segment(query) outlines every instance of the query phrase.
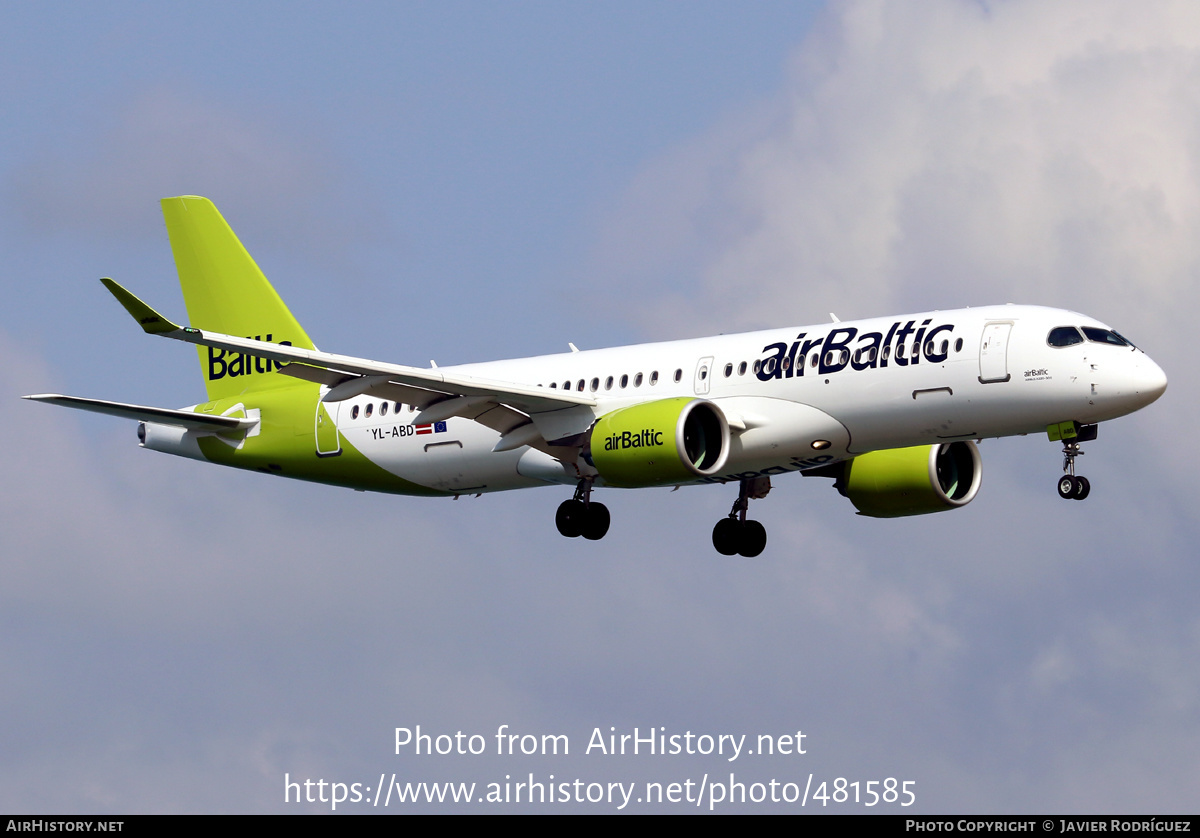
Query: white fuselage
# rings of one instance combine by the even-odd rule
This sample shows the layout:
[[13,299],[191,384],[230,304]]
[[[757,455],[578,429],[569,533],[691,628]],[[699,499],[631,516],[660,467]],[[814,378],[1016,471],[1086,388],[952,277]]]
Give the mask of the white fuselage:
[[[561,428],[563,437],[586,430],[594,417],[643,402],[689,395],[709,400],[723,411],[733,431],[730,454],[720,475],[702,482],[803,470],[880,449],[1041,432],[1050,424],[1072,420],[1085,425],[1129,414],[1157,398],[1167,386],[1164,373],[1141,349],[1086,339],[1068,346],[1051,346],[1046,338],[1058,326],[1109,330],[1104,324],[1072,311],[1039,307],[1008,305],[817,325],[464,365],[446,370],[482,378],[587,394],[597,406],[560,412],[563,418],[534,417],[540,426]],[[372,461],[408,481],[447,492],[483,492],[574,481],[595,474],[583,461],[568,467],[533,447],[493,453],[500,434],[470,419],[449,418],[443,429],[418,434],[411,425],[419,412],[407,406],[380,411],[380,399],[361,396],[338,403],[332,411],[339,434]]]

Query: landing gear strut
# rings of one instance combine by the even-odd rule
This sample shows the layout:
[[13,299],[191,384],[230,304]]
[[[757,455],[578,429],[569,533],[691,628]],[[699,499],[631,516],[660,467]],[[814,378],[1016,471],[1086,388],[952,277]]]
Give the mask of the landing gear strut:
[[564,501],[558,508],[555,521],[558,531],[564,536],[571,538],[581,536],[589,540],[598,540],[604,537],[610,527],[610,515],[606,506],[597,502],[591,502],[592,480],[584,479],[579,482],[572,500]]
[[747,557],[759,556],[765,548],[767,537],[766,531],[762,524],[756,521],[746,519],[749,500],[765,497],[770,489],[769,477],[741,479],[738,498],[733,505],[729,516],[718,521],[713,530],[712,537],[713,545],[720,554],[731,556],[737,554]]
[[1072,438],[1063,438],[1063,476],[1058,480],[1057,489],[1060,497],[1067,499],[1084,500],[1090,494],[1090,483],[1087,478],[1075,475],[1075,458],[1084,454],[1081,448],[1081,442],[1088,441],[1096,438],[1096,425],[1085,426],[1078,427],[1078,435]]

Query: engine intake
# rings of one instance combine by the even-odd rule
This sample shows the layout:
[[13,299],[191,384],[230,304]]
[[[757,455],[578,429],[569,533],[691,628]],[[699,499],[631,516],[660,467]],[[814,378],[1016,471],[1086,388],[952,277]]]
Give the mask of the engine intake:
[[729,453],[730,432],[726,417],[716,405],[706,400],[684,397],[657,401],[616,410],[599,418],[592,427],[585,457],[608,485],[628,488],[677,484],[716,474],[722,468]]
[[847,463],[841,479],[835,484],[841,493],[850,499],[861,515],[882,518],[926,514],[964,506],[974,498],[981,484],[982,463],[977,447],[969,440],[935,445],[877,451],[858,456]]

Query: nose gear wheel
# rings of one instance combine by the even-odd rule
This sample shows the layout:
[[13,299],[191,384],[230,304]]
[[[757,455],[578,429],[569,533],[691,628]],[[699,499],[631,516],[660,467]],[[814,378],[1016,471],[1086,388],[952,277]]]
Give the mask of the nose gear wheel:
[[1064,440],[1063,449],[1063,476],[1058,480],[1057,489],[1059,495],[1064,499],[1084,500],[1090,493],[1090,481],[1085,477],[1075,475],[1075,458],[1084,454],[1078,440]]

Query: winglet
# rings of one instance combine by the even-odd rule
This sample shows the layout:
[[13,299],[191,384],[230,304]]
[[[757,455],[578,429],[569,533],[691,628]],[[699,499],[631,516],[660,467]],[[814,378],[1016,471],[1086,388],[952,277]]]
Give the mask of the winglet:
[[110,278],[102,278],[101,281],[105,286],[148,334],[164,334],[180,330],[182,328],[161,315],[137,297]]

